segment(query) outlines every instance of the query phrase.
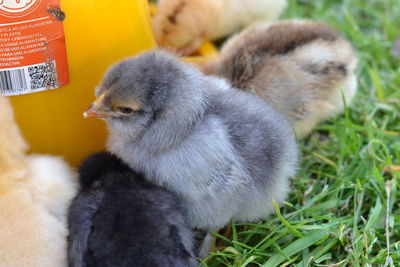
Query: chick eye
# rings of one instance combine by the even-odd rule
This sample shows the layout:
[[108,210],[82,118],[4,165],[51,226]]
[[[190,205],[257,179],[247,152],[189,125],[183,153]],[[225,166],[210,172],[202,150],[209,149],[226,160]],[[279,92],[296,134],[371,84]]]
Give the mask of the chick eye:
[[134,110],[128,107],[117,107],[117,110],[122,113],[126,114],[130,114],[134,112]]

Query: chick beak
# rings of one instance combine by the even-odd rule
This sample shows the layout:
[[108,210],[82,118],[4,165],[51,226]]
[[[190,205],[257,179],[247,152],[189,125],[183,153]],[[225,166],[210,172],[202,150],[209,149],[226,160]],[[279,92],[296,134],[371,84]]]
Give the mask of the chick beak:
[[105,113],[100,111],[95,108],[95,104],[91,104],[88,109],[83,113],[83,116],[86,120],[86,118],[99,117],[97,118],[104,117],[108,117],[108,114]]

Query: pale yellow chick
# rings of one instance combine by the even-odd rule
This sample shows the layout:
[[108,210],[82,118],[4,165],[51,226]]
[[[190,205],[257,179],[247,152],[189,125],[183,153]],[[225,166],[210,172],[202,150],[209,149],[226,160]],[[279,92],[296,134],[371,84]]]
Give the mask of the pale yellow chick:
[[25,266],[34,267],[42,267],[67,266],[67,259],[66,255],[67,249],[66,239],[67,235],[66,215],[69,204],[76,191],[74,175],[67,165],[61,158],[49,156],[29,156],[25,154],[28,147],[21,135],[13,117],[13,112],[8,99],[0,94],[0,267],[7,267]]
[[153,26],[156,39],[158,44],[164,47],[168,47],[185,55],[195,52],[205,40],[215,40],[222,37],[227,36],[248,26],[255,22],[270,21],[277,19],[287,5],[287,0],[159,0],[157,13],[153,19]]

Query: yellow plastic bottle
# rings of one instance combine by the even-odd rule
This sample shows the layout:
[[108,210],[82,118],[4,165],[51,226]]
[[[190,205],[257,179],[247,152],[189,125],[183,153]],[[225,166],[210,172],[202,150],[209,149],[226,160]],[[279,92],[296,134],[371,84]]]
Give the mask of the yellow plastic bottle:
[[106,133],[105,124],[99,120],[83,120],[82,113],[94,99],[94,89],[109,65],[121,59],[155,47],[150,26],[148,4],[146,0],[121,0],[117,1],[103,0],[61,0],[61,8],[65,13],[64,27],[70,77],[70,83],[58,89],[10,97],[14,108],[17,121],[33,152],[38,153],[49,153],[63,156],[75,167],[84,157],[93,152],[102,150],[104,146]]

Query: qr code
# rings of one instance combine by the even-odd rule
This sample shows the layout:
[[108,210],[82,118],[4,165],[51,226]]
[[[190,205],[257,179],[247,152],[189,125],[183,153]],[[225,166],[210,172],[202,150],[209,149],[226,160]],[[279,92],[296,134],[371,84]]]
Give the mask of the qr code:
[[55,63],[54,61],[48,61],[46,63],[29,67],[28,68],[28,72],[30,79],[31,90],[42,88],[55,88],[59,87],[58,82],[56,70]]

